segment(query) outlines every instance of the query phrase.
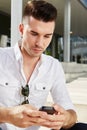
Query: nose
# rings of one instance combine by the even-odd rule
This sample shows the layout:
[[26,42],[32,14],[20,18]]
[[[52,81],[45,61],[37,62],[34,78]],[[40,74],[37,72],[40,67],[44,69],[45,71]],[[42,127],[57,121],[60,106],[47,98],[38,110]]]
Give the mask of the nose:
[[44,42],[44,38],[42,37],[37,37],[36,44],[37,46],[42,47]]

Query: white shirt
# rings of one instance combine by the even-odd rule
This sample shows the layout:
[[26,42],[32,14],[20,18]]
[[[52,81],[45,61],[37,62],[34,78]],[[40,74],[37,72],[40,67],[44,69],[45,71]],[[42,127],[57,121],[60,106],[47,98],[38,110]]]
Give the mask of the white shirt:
[[[41,59],[36,66],[36,67],[28,83],[30,92],[29,91],[29,95],[28,99],[30,104],[35,106],[35,107],[39,108],[45,104],[49,91],[50,91],[54,102],[60,105],[66,109],[74,109],[73,105],[67,92],[65,81],[64,73],[61,65],[59,61],[56,59],[50,56],[48,56],[44,54],[42,54]],[[0,106],[7,106],[7,107],[11,106],[15,106],[21,104],[22,101],[24,101],[24,97],[21,94],[21,86],[25,86],[26,84],[26,79],[24,74],[22,65],[23,61],[22,59],[22,55],[19,48],[18,44],[17,43],[15,47],[0,48]],[[5,124],[1,124],[0,127],[4,130],[36,130],[39,128],[34,126],[33,127],[25,128],[19,128],[7,123]]]

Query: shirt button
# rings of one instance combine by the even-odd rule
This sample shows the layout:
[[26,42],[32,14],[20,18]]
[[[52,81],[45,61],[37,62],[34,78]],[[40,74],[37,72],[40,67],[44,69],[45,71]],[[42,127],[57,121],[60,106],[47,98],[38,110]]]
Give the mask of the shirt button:
[[5,84],[6,85],[8,85],[7,81]]
[[42,88],[45,90],[45,87]]

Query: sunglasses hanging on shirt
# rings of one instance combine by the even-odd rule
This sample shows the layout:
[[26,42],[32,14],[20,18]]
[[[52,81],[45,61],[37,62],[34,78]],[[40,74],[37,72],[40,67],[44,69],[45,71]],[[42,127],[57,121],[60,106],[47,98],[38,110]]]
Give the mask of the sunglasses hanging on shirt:
[[21,103],[22,105],[25,104],[29,104],[28,98],[29,94],[29,87],[27,83],[25,87],[22,86],[21,93],[24,97],[24,101]]

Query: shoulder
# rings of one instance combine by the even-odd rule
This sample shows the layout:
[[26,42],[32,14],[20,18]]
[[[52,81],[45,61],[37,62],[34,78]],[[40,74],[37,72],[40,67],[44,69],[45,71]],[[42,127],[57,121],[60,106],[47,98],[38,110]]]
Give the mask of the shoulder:
[[0,46],[0,62],[5,62],[9,59],[13,59],[14,54],[14,50],[13,47],[9,47],[1,48]]
[[0,55],[4,54],[8,54],[12,52],[10,51],[13,51],[13,47],[3,47],[5,48],[0,47]]
[[54,73],[54,77],[57,77],[58,79],[58,76],[61,76],[59,75],[64,76],[64,72],[62,64],[59,60],[51,56],[45,55],[43,55],[44,62],[43,63],[45,70],[47,70],[47,72],[52,73],[52,76]]
[[57,59],[51,56],[43,54],[42,58],[43,56],[43,61],[45,62],[43,62],[46,67],[47,68],[53,69],[52,68],[57,70],[61,69],[59,70],[63,70],[61,62]]
[[54,64],[57,65],[55,64],[59,65],[60,64],[59,60],[49,55],[47,55],[43,54],[42,56],[45,63],[48,64],[52,64],[50,65]]

